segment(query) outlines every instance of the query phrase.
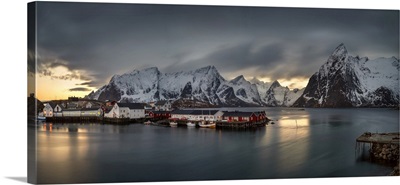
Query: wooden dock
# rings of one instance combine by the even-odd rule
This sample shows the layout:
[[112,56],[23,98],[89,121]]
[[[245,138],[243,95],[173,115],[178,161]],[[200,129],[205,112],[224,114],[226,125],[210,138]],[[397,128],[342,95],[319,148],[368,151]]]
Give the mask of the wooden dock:
[[373,143],[380,144],[399,144],[400,133],[373,133],[367,132],[363,134],[356,139],[356,142],[365,143],[370,143],[375,144]]
[[394,171],[389,175],[399,176],[399,154],[400,134],[399,132],[393,133],[373,133],[367,132],[359,136],[356,140],[356,156],[359,151],[364,151],[365,144],[369,144],[369,159],[374,162],[385,163],[394,166]]

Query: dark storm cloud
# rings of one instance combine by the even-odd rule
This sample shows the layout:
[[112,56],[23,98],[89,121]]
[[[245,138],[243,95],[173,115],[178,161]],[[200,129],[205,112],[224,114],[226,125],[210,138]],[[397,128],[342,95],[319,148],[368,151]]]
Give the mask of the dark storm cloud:
[[234,46],[224,46],[214,51],[208,55],[200,59],[195,60],[182,63],[177,62],[167,67],[166,70],[170,71],[174,69],[191,70],[195,68],[199,68],[203,66],[213,65],[218,68],[220,72],[229,71],[235,71],[240,70],[249,66],[264,70],[268,69],[272,65],[273,65],[283,59],[283,51],[284,49],[281,43],[275,43],[270,45],[262,46],[261,48],[255,49],[253,43],[241,43]]
[[93,90],[88,88],[82,87],[78,87],[76,88],[72,88],[68,90],[70,91],[91,91]]
[[29,50],[28,49],[27,57],[28,61],[27,66],[28,73],[29,75],[33,75],[36,71],[35,53]]
[[85,82],[77,84],[75,85],[92,85],[94,83],[91,81],[89,82]]
[[[98,87],[108,81],[112,75],[133,69],[156,66],[163,72],[173,72],[211,65],[215,65],[222,74],[230,74],[247,69],[247,76],[268,76],[273,79],[297,77],[309,77],[324,63],[330,54],[340,43],[344,43],[352,55],[368,56],[369,58],[398,56],[399,11],[361,10],[315,9],[273,8],[193,6],[143,5],[115,4],[63,3],[40,2],[38,6],[38,48],[53,52],[72,69],[90,71],[96,75],[86,79]],[[55,63],[51,65],[63,65]]]

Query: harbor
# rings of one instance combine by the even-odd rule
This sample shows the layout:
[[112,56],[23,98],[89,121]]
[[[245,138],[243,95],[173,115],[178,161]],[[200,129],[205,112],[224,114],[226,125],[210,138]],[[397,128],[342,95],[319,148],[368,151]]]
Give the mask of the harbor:
[[151,103],[124,103],[113,101],[108,101],[104,102],[85,99],[81,99],[74,97],[70,97],[66,100],[55,100],[44,103],[44,108],[38,113],[37,120],[43,120],[54,123],[78,123],[99,122],[105,124],[124,124],[143,123],[149,125],[161,126],[184,127],[219,128],[227,128],[240,129],[255,128],[264,126],[270,121],[266,115],[265,111],[229,110],[220,109],[216,108],[212,109],[203,109],[173,108],[171,102],[167,100],[163,100]]

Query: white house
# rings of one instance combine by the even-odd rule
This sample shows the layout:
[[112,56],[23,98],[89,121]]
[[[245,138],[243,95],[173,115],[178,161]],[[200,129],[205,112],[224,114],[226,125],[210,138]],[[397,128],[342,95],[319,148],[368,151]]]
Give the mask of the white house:
[[114,110],[114,106],[109,106],[105,108],[104,113],[104,117],[109,118],[117,118],[117,113],[115,109]]
[[115,103],[114,106],[105,108],[104,117],[111,118],[128,118],[132,119],[143,118],[145,117],[145,113],[144,104],[140,103]]
[[64,107],[62,105],[58,104],[54,107],[53,112],[53,116],[56,117],[62,117],[63,115],[63,111]]
[[223,112],[218,110],[176,110],[171,112],[171,118],[179,119],[196,120],[204,120],[209,121],[222,120]]
[[129,109],[127,108],[122,108],[115,103],[113,106],[110,106],[106,108],[105,112],[104,117],[111,118],[126,118],[128,117]]
[[162,111],[170,111],[172,106],[173,105],[169,102],[171,101],[164,100],[160,100],[162,101],[159,101],[154,104],[155,108],[155,110]]
[[143,118],[145,117],[145,113],[144,104],[142,103],[117,103],[113,106],[117,106],[119,110],[120,116],[121,116],[132,119]]
[[43,115],[46,117],[53,117],[54,115],[54,108],[56,107],[56,103],[52,102],[47,102],[49,103],[45,103],[43,110]]

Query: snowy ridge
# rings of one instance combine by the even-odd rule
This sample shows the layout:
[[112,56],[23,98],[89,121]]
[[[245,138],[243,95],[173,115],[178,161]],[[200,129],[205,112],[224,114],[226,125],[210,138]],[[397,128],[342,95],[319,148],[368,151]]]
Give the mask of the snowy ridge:
[[[287,88],[281,87],[279,83],[271,89],[272,86],[268,83],[262,82],[254,78],[252,82],[248,81],[241,75],[230,81],[225,80],[214,66],[207,66],[196,70],[171,73],[162,73],[155,67],[140,70],[136,70],[120,75],[114,75],[108,84],[102,87],[98,90],[89,94],[87,98],[102,100],[114,100],[122,102],[148,102],[162,100],[195,99],[215,105],[226,106],[290,106],[296,94],[291,91]],[[265,101],[267,96],[275,101]],[[268,95],[267,92],[273,92],[273,95]]]

